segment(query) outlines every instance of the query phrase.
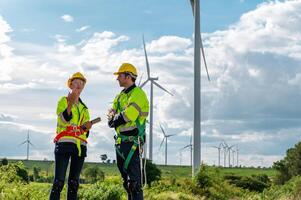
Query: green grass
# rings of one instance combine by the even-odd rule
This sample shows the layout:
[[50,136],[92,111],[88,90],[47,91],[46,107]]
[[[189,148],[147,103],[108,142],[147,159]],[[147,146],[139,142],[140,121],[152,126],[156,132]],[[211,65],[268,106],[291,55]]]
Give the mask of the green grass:
[[187,178],[191,177],[192,171],[191,167],[189,166],[185,166],[167,165],[168,166],[162,165],[157,165],[157,166],[161,171],[161,175],[162,177],[171,178]]
[[[156,165],[161,170],[163,178],[187,178],[191,177],[191,168],[190,166],[164,165]],[[270,177],[275,177],[277,172],[273,169],[269,168],[220,168],[221,175],[232,173],[236,175],[245,176],[249,176],[255,174],[266,174]],[[49,175],[53,174],[54,168],[54,161],[28,160],[22,160],[24,164],[31,173],[34,167],[39,167],[44,173]],[[85,168],[89,166],[93,166],[97,165],[105,174],[107,176],[119,176],[119,172],[116,164],[98,163],[89,162],[85,162],[84,167]],[[9,160],[9,162],[16,162],[21,160]]]
[[269,176],[270,177],[275,177],[277,173],[277,171],[271,168],[220,168],[221,174],[223,175],[227,174],[232,173],[236,175],[244,176],[248,176],[261,174],[265,174]]

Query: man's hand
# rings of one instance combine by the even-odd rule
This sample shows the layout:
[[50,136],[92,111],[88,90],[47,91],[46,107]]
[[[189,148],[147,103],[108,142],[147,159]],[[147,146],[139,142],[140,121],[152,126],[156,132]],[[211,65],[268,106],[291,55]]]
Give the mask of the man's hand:
[[116,111],[115,110],[111,108],[111,109],[108,110],[107,117],[108,121],[111,121],[114,117],[116,113]]
[[90,130],[92,126],[92,123],[90,121],[86,122],[83,126],[85,131]]
[[76,104],[76,100],[77,102],[80,94],[80,90],[75,88],[76,89],[73,89],[71,93],[69,93],[67,98],[68,102],[68,105],[72,106],[75,102]]
[[68,114],[70,115],[72,106],[74,104],[77,102],[80,94],[80,90],[78,89],[73,89],[71,93],[68,93],[67,100],[68,104],[67,109]]

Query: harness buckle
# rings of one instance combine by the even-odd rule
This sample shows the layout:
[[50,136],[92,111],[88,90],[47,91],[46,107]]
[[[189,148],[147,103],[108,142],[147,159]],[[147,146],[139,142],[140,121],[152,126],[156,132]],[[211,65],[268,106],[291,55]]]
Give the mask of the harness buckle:
[[75,136],[79,137],[81,134],[81,133],[80,129],[76,126],[72,126],[72,132],[74,132]]
[[129,142],[133,142],[135,138],[134,136],[128,136],[128,140]]

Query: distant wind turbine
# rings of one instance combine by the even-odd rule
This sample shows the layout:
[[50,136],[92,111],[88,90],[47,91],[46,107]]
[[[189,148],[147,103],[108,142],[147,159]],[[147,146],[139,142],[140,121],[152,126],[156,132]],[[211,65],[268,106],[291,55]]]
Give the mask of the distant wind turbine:
[[232,156],[232,165],[233,163],[232,167],[235,167],[235,156],[236,150],[232,149],[231,148]]
[[149,159],[152,160],[153,160],[153,85],[155,85],[159,88],[171,95],[173,96],[173,94],[164,88],[159,84],[156,81],[160,78],[156,77],[151,77],[150,73],[150,69],[147,54],[145,44],[144,35],[143,37],[143,44],[145,57],[147,70],[147,80],[142,83],[140,87],[142,88],[146,83],[150,81],[150,118],[149,124],[150,122],[149,129]]
[[236,145],[236,151],[237,155],[236,153],[237,159],[236,157],[237,161],[236,159],[237,163],[237,167],[239,167],[239,152],[238,145]]
[[192,151],[193,147],[192,142],[192,138],[190,135],[190,143],[182,148],[181,150],[183,150],[187,148],[189,148],[190,152],[190,166],[192,166]]
[[160,145],[159,151],[160,150],[165,140],[165,165],[167,165],[167,143],[168,137],[170,137],[175,135],[177,134],[173,134],[167,135],[166,134],[162,126],[161,125],[160,123],[160,127],[162,132],[164,136],[164,137]]
[[214,148],[218,149],[218,166],[220,166],[220,160],[221,148],[223,147],[223,143],[222,142],[218,145],[220,146],[211,146]]
[[236,145],[232,145],[227,147],[228,154],[229,158],[228,156],[228,160],[229,164],[228,162],[229,166],[230,169],[231,165],[231,152],[232,148]]
[[182,149],[180,149],[180,155],[179,153],[180,157],[180,167],[182,164]]
[[227,152],[228,144],[223,140],[222,144],[224,156],[224,167],[226,167],[226,162]]
[[29,138],[29,131],[28,129],[27,138],[24,142],[23,142],[18,145],[19,146],[20,146],[26,143],[27,145],[27,155],[26,160],[29,160],[29,146],[30,144],[33,148],[34,146],[31,142]]

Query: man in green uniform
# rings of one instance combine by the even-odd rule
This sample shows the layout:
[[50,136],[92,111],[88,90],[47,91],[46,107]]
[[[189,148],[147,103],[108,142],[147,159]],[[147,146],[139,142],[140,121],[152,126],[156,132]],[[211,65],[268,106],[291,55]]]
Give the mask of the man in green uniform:
[[109,110],[108,117],[108,126],[116,130],[115,142],[117,161],[117,165],[123,179],[123,185],[127,192],[129,200],[143,200],[143,195],[141,179],[141,172],[140,159],[139,155],[141,148],[145,141],[145,125],[149,110],[149,103],[145,92],[134,84],[137,77],[137,70],[131,63],[123,63],[119,68],[118,72],[113,73],[119,77],[117,77],[120,87],[125,88],[114,98],[113,107]]

